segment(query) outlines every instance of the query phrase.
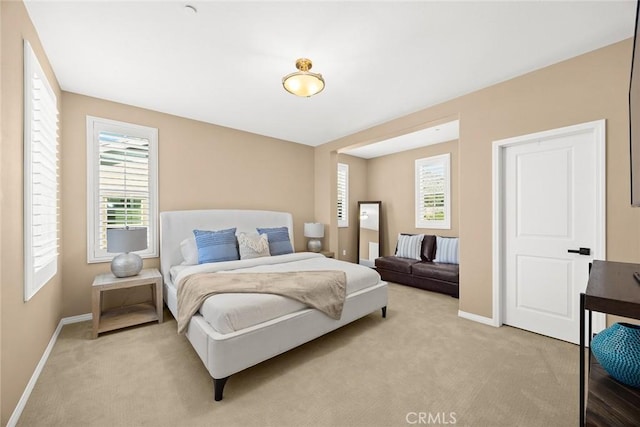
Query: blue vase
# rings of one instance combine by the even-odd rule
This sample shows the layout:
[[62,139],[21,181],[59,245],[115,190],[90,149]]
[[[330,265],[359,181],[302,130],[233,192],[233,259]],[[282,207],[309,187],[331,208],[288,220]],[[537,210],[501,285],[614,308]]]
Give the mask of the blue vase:
[[620,382],[633,387],[640,388],[640,325],[636,325],[627,323],[616,323],[599,333],[591,340],[591,350],[596,359],[609,375]]

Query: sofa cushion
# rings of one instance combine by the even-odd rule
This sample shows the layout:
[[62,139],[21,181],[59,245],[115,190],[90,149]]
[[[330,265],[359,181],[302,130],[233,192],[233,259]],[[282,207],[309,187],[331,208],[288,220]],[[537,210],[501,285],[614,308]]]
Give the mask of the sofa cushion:
[[421,259],[422,243],[424,236],[423,234],[413,235],[400,234],[398,235],[396,255],[398,257],[414,259],[420,261]]
[[[421,250],[421,259],[424,261],[433,261],[436,255],[436,235],[423,235]],[[400,235],[412,236],[416,235],[409,233],[400,233]],[[396,254],[399,248],[396,245]]]
[[412,274],[417,277],[422,277],[440,280],[455,283],[459,283],[459,265],[455,264],[443,264],[428,262],[420,262],[412,265]]
[[422,259],[425,261],[433,261],[435,257],[436,253],[436,235],[424,235],[422,246]]
[[386,256],[375,259],[375,264],[377,268],[389,270],[398,272],[402,273],[411,274],[412,266],[420,263],[420,261],[414,259],[398,257],[394,256]]
[[459,264],[459,254],[458,256],[459,238],[448,238],[437,236],[436,245],[437,247],[436,252],[436,256],[433,262],[442,263]]

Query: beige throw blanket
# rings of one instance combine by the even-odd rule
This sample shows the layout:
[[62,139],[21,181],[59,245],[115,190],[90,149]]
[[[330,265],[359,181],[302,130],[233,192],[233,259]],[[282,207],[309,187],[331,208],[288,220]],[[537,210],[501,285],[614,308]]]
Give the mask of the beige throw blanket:
[[212,295],[222,293],[266,293],[279,295],[291,298],[321,311],[333,319],[340,319],[346,295],[346,276],[344,271],[313,271],[266,273],[233,273],[229,274],[207,273],[199,273],[188,276],[179,285],[177,294],[178,298],[178,333],[184,333],[191,318],[200,308],[206,298]]

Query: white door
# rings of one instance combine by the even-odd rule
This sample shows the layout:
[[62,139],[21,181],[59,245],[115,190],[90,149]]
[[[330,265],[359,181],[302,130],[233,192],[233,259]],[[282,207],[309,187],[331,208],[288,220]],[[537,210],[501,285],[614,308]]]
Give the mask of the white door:
[[504,149],[504,252],[504,323],[513,326],[574,343],[579,341],[579,294],[585,290],[588,279],[588,265],[601,250],[604,229],[601,225],[602,207],[602,162],[603,132],[599,134],[592,128],[580,125],[520,138],[520,142]]

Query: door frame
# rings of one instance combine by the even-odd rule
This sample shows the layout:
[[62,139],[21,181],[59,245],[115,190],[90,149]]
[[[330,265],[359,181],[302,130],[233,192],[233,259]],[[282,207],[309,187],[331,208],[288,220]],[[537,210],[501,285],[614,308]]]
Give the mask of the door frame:
[[[505,237],[504,232],[505,222],[504,205],[505,153],[507,148],[530,143],[538,140],[590,131],[594,135],[596,145],[595,149],[596,201],[596,239],[593,250],[593,259],[606,260],[606,123],[605,119],[595,121],[494,141],[492,149],[492,163],[493,211],[492,215],[493,227],[492,251],[493,267],[492,278],[493,294],[492,325],[498,327],[503,325],[505,305],[504,293],[505,289]],[[593,333],[598,332],[606,327],[606,314],[595,312],[593,316]],[[579,299],[574,302],[579,308]]]

